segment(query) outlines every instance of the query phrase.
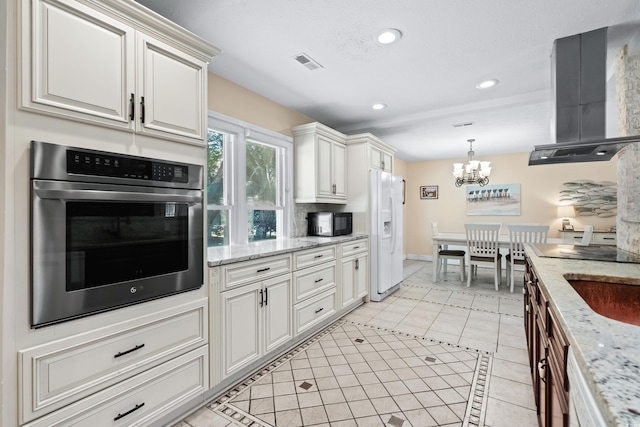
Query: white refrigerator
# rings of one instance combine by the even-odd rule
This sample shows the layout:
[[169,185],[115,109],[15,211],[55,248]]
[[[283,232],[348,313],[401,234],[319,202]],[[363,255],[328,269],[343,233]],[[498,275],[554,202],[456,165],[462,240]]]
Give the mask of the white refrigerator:
[[402,178],[380,170],[370,170],[370,247],[371,260],[370,265],[370,301],[380,301],[398,289],[403,278],[402,201]]

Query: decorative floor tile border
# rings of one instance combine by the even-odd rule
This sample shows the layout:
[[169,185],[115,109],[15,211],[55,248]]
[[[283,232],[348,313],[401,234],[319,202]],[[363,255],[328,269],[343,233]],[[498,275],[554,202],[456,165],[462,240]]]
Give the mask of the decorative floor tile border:
[[438,344],[445,345],[449,347],[453,347],[458,348],[462,350],[472,351],[480,354],[493,355],[493,352],[473,348],[464,346],[457,344],[453,344],[443,341],[404,332],[393,329],[385,328],[377,326],[371,325],[365,323],[346,320],[345,322],[355,325],[372,329],[375,329],[407,337],[413,338],[417,340],[433,342],[434,344]]
[[[508,313],[503,313],[491,310],[482,309],[451,304],[444,303],[442,302],[426,301],[422,299],[407,297],[403,295],[390,295],[389,298],[394,298],[411,300],[416,301],[422,301],[449,307],[459,308],[488,313],[497,314],[513,317],[523,318],[523,315],[520,315]],[[439,289],[434,289],[440,291],[453,292],[465,294],[471,294],[475,296],[479,295],[468,292],[455,290]],[[486,297],[490,298],[494,298],[507,299],[516,302],[522,302],[521,300],[513,298],[494,296],[487,295]],[[408,284],[403,284],[403,286],[414,288],[419,288],[424,289],[424,286]]]
[[493,357],[487,354],[483,354],[478,360],[478,365],[475,371],[474,377],[471,388],[471,393],[462,427],[483,427],[485,418],[488,398],[488,393],[489,379],[491,372]]
[[478,353],[478,357],[462,427],[483,427],[484,423],[488,393],[488,382],[494,353],[488,351],[480,350],[436,340],[394,330],[352,321],[342,318],[337,320],[269,364],[251,375],[240,381],[223,393],[211,403],[206,405],[211,409],[231,422],[239,426],[258,427],[275,427],[233,405],[228,402],[245,389],[258,383],[285,362],[289,361],[296,355],[339,327],[346,324],[378,330],[419,340],[431,342]]

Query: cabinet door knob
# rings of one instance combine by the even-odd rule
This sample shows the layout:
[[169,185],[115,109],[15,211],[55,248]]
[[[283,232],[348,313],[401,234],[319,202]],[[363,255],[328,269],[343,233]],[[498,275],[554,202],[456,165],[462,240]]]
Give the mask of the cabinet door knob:
[[264,304],[264,300],[263,289],[260,289],[259,294],[260,292],[260,307],[263,307]]
[[356,259],[355,262],[355,269],[358,270],[359,268],[359,259]]

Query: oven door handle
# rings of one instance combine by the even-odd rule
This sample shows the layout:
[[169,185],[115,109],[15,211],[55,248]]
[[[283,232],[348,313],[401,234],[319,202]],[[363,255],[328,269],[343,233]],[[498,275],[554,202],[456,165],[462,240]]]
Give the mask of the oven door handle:
[[202,203],[202,193],[199,191],[190,191],[186,194],[180,194],[152,193],[113,191],[85,190],[75,189],[71,190],[55,189],[45,189],[34,187],[34,194],[43,199],[76,200],[126,201],[155,202]]

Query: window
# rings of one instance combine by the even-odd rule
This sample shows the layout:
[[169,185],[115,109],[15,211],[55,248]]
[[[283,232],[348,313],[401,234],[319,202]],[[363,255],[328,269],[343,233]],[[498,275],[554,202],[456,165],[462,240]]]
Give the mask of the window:
[[207,154],[208,158],[207,167],[207,184],[206,188],[207,204],[207,216],[208,246],[220,246],[229,244],[229,230],[228,226],[229,222],[228,213],[230,207],[227,202],[228,199],[225,185],[228,180],[225,175],[225,153],[225,146],[228,150],[232,145],[231,139],[232,135],[219,132],[209,129],[208,134],[208,143]]
[[209,246],[216,246],[289,237],[292,219],[292,199],[289,191],[292,173],[292,143],[290,138],[270,131],[246,124],[225,116],[209,112],[208,151],[207,201]]

